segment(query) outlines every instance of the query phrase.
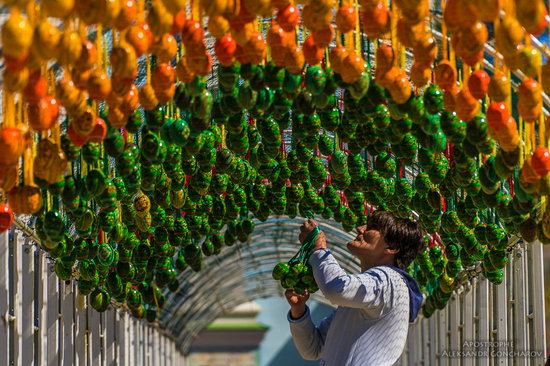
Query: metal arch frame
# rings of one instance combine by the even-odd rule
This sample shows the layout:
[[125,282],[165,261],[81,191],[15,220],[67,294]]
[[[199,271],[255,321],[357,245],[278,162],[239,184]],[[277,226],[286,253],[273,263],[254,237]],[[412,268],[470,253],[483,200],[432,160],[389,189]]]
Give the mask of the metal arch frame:
[[[256,228],[247,243],[239,244],[224,249],[221,255],[207,258],[205,265],[209,271],[196,273],[189,269],[185,270],[178,277],[186,283],[176,293],[169,295],[159,321],[175,336],[182,350],[187,351],[185,344],[190,344],[204,326],[211,322],[194,321],[208,315],[208,319],[214,319],[237,304],[234,299],[239,297],[239,301],[248,301],[281,292],[279,284],[271,278],[271,272],[274,265],[282,260],[287,260],[299,249],[295,233],[303,220],[283,217],[271,217],[264,222],[257,222]],[[347,272],[355,272],[359,269],[358,262],[341,246],[354,237],[336,227],[333,222],[319,219],[319,224],[325,232],[333,252]],[[324,298],[314,295],[320,302],[327,303]],[[223,270],[223,276],[214,275]]]

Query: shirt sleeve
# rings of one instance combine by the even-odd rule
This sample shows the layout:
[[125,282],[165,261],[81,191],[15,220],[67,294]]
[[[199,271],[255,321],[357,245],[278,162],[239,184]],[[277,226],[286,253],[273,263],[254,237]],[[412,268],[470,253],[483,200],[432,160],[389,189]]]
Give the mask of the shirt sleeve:
[[313,273],[320,290],[331,303],[337,306],[368,309],[373,313],[379,316],[383,316],[393,307],[394,297],[394,284],[388,270],[382,267],[377,267],[370,269],[363,273],[359,274],[347,274],[340,266],[332,254],[326,250],[318,250],[311,255],[309,262],[313,269]]
[[317,360],[321,357],[329,327],[334,316],[335,311],[321,322],[319,326],[315,326],[311,318],[309,307],[306,307],[306,311],[302,317],[298,319],[292,319],[289,312],[287,316],[290,325],[290,329],[295,346],[302,357],[307,360]]

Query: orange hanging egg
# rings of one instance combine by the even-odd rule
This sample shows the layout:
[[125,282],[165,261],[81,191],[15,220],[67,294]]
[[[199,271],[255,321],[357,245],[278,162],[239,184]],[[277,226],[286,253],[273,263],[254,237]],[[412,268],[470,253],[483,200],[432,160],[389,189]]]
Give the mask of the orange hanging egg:
[[109,108],[108,117],[109,124],[114,128],[117,129],[124,128],[126,125],[128,118],[128,116],[122,112],[119,108]]
[[451,112],[455,112],[457,107],[457,98],[459,91],[460,93],[460,89],[455,83],[453,86],[446,89],[445,88],[444,95],[444,106],[446,111]]
[[288,4],[287,6],[281,9],[277,13],[276,20],[283,30],[289,32],[293,30],[298,26],[300,18],[300,14],[299,13],[298,8],[291,4]]
[[9,165],[13,165],[17,163],[25,148],[25,140],[22,132],[20,129],[11,127],[4,127],[0,129],[0,165],[6,166]]
[[329,25],[328,27],[321,29],[313,31],[312,34],[313,40],[316,46],[322,48],[327,48],[330,44],[332,41],[334,37],[334,30],[332,25]]
[[444,22],[446,26],[449,33],[452,34],[458,32],[461,26],[460,21],[457,16],[459,6],[464,6],[460,0],[446,0],[445,8],[443,16]]
[[338,45],[330,50],[329,57],[330,62],[331,66],[337,73],[341,73],[343,66],[344,61],[348,55],[348,52],[344,46]]
[[475,55],[482,51],[488,39],[488,31],[486,25],[483,23],[478,21],[468,27],[461,29],[459,40],[459,44],[457,47],[461,49],[463,55],[467,57]]
[[401,71],[394,79],[389,86],[391,95],[393,100],[398,104],[403,104],[408,101],[410,97],[412,92],[410,83],[404,70]]
[[151,85],[152,84],[146,84],[140,89],[139,94],[139,102],[142,107],[146,110],[152,110],[158,106],[159,102],[155,94],[155,92]]
[[212,59],[209,53],[205,51],[205,52],[200,54],[194,55],[188,55],[188,64],[191,71],[198,75],[203,76],[207,76],[211,72],[212,66]]
[[246,23],[241,27],[237,28],[233,28],[231,29],[231,33],[238,45],[243,46],[247,43],[249,42],[252,37],[252,35],[256,32],[256,28],[252,22],[250,23]]
[[541,82],[543,90],[546,94],[550,94],[550,62],[546,61],[548,62],[542,66],[541,73],[542,78]]
[[511,87],[509,78],[505,74],[501,72],[496,72],[491,79],[488,90],[488,94],[492,101],[499,102],[505,102],[510,95],[510,87]]
[[121,0],[121,8],[115,22],[115,26],[117,30],[121,31],[130,27],[132,23],[137,17],[137,3],[133,0]]
[[173,14],[168,11],[164,5],[162,1],[151,1],[151,7],[148,13],[146,20],[149,26],[151,31],[155,38],[161,37],[162,35],[171,31],[173,23]]
[[511,116],[508,120],[499,130],[495,131],[501,149],[507,152],[513,152],[518,148],[520,140],[515,119]]
[[151,52],[157,57],[158,62],[169,62],[176,57],[177,51],[178,51],[178,47],[176,39],[170,34],[164,34],[158,41],[153,44],[151,48]]
[[125,42],[121,42],[116,46],[114,46],[111,52],[110,59],[112,70],[112,75],[120,78],[129,78],[134,79],[137,75],[137,56],[134,48]]
[[86,89],[88,80],[92,73],[92,69],[80,70],[76,69],[72,69],[70,73],[75,86],[80,90],[84,90]]
[[488,73],[483,70],[477,70],[468,78],[468,88],[472,95],[477,99],[483,99],[486,95],[488,91],[490,81],[490,77]]
[[300,74],[303,70],[305,63],[305,58],[301,48],[296,46],[290,49],[286,56],[285,64],[287,71],[293,74]]
[[430,7],[429,9],[429,2],[425,0],[416,3],[416,5],[411,7],[405,11],[402,11],[403,18],[407,20],[410,24],[415,24],[424,23],[425,19],[429,16]]
[[467,88],[462,88],[457,95],[456,102],[456,106],[455,106],[457,117],[463,121],[467,122],[471,120],[479,113],[480,109],[480,104],[477,99],[473,97]]
[[405,18],[400,18],[397,23],[397,37],[404,47],[409,48],[413,48],[417,46],[422,40],[430,36],[425,23],[421,22],[417,24],[412,24],[408,22]]
[[53,117],[51,113],[49,102],[44,98],[38,102],[33,104],[27,104],[27,112],[29,124],[32,129],[36,131],[45,131],[49,129],[53,126],[56,121]]
[[480,20],[487,22],[491,22],[495,20],[500,14],[501,9],[503,8],[503,4],[504,0],[474,0],[476,14],[480,16]]
[[322,30],[326,28],[331,25],[332,17],[332,8],[325,9],[327,8],[320,7],[314,3],[310,3],[302,8],[302,19],[304,26],[312,31]]
[[182,40],[186,48],[190,50],[196,49],[198,47],[203,44],[204,40],[204,32],[201,24],[194,20],[188,20],[185,25],[184,29],[182,33]]
[[394,66],[395,62],[395,54],[393,49],[390,45],[386,44],[380,44],[376,52],[376,72],[382,74],[384,73]]
[[322,60],[324,56],[324,49],[317,47],[314,43],[313,38],[310,34],[302,45],[304,55],[306,62],[310,65],[319,65]]
[[174,84],[169,87],[156,92],[156,96],[158,99],[160,104],[163,105],[170,101],[173,97],[175,93],[176,88],[175,84]]
[[416,46],[413,50],[414,55],[416,63],[423,64],[427,67],[431,67],[436,58],[438,50],[437,45],[435,38],[431,37],[426,37],[421,40]]
[[381,38],[385,34],[387,34],[390,30],[391,21],[390,20],[390,13],[388,7],[382,2],[378,2],[374,7],[370,8],[364,9],[363,17],[364,31],[367,36],[372,39]]
[[415,87],[422,87],[428,84],[431,78],[432,73],[430,68],[426,68],[424,64],[415,64],[411,68],[410,73],[410,77],[412,82],[414,83]]
[[534,184],[540,181],[541,177],[541,176],[537,174],[537,173],[533,167],[532,162],[532,158],[524,159],[524,163],[521,169],[520,174],[520,182],[524,182],[528,184]]
[[336,16],[336,24],[341,33],[347,33],[351,31],[355,30],[358,20],[358,16],[354,6],[343,6],[338,9]]
[[176,74],[174,68],[168,63],[161,63],[156,65],[151,78],[151,84],[156,91],[161,90],[164,88],[168,88],[170,85],[175,83]]
[[448,60],[444,60],[439,63],[435,69],[435,82],[441,89],[445,90],[454,89],[456,86],[457,78],[457,74],[455,69]]
[[181,10],[176,14],[174,15],[173,20],[172,28],[170,34],[173,35],[179,34],[183,31],[186,21],[186,15],[185,10]]
[[149,39],[143,26],[139,25],[132,25],[128,30],[125,36],[125,40],[134,48],[135,52],[138,57],[142,55],[147,52],[150,46]]
[[523,80],[518,89],[518,105],[533,106],[542,103],[542,89],[539,83],[535,79],[529,78]]
[[362,57],[355,52],[356,51],[351,51],[343,61],[341,73],[342,79],[347,83],[353,83],[359,79],[361,75],[365,70],[365,62]]
[[516,16],[519,22],[525,29],[529,33],[536,36],[540,35],[547,27],[548,22],[546,18],[548,14],[544,2],[539,0],[531,1],[517,1],[516,10]]
[[18,175],[19,177],[17,165],[3,166],[0,165],[0,189],[4,190],[4,192],[9,192],[15,185],[17,181]]
[[211,35],[217,39],[223,37],[227,33],[228,33],[230,29],[230,25],[228,20],[224,17],[220,15],[215,16],[211,16],[208,21],[208,29]]
[[133,113],[138,108],[139,104],[139,92],[135,84],[132,84],[132,86],[126,95],[123,99],[123,101],[119,108],[124,114],[129,115]]
[[176,66],[176,70],[177,76],[180,81],[184,83],[190,83],[195,77],[195,73],[191,71],[187,63],[187,58],[185,57],[181,57]]
[[112,90],[112,86],[111,81],[106,72],[99,69],[97,69],[92,72],[86,86],[90,97],[95,100],[106,100],[109,96]]
[[37,213],[42,207],[43,203],[42,194],[41,190],[37,187],[31,186],[20,186],[12,188],[8,195],[8,200],[13,211],[17,214],[24,215],[32,215]]
[[42,98],[46,96],[47,92],[47,80],[41,76],[40,71],[35,71],[29,76],[29,80],[23,92],[23,94],[27,102],[32,103],[38,103]]
[[266,53],[266,45],[261,33],[255,32],[252,36],[250,40],[244,47],[245,53],[248,58],[252,64],[260,64],[265,59]]
[[81,51],[79,55],[78,60],[74,68],[81,70],[87,70],[91,69],[96,66],[98,59],[98,55],[96,46],[90,40],[85,40],[81,45]]

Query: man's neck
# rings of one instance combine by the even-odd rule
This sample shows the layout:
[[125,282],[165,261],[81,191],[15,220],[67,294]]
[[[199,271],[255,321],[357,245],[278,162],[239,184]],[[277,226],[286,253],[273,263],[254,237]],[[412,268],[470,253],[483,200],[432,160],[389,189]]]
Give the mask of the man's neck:
[[378,261],[375,264],[367,260],[369,259],[364,258],[360,258],[361,268],[361,272],[365,272],[371,268],[378,266],[391,266],[395,265],[394,263],[394,259],[390,258],[386,260]]

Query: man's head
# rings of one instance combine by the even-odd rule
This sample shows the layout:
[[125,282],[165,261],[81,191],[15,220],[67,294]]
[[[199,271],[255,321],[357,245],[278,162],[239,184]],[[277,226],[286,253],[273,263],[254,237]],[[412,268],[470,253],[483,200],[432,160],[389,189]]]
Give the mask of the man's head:
[[370,215],[366,226],[357,227],[357,237],[347,245],[349,251],[360,259],[363,267],[365,269],[380,265],[395,265],[402,269],[406,269],[415,258],[421,247],[422,243],[422,234],[417,223],[410,220],[397,218],[390,213],[385,211],[377,211]]

